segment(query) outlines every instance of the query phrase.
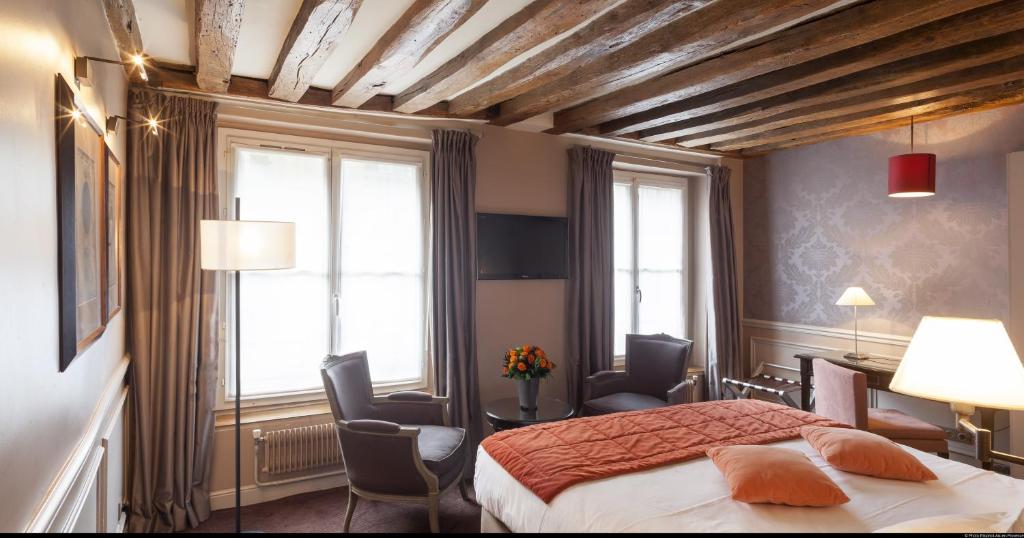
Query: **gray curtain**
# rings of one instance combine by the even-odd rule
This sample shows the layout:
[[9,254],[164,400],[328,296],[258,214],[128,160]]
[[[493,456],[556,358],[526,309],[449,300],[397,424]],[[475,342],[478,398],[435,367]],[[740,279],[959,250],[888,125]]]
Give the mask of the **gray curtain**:
[[731,173],[730,168],[719,166],[709,166],[705,168],[709,181],[709,216],[711,271],[711,297],[708,329],[709,345],[707,369],[708,399],[721,399],[721,377],[746,378],[746,371],[740,350],[740,318],[738,310],[738,294],[729,178]]
[[[214,428],[213,413],[217,375],[217,339],[216,276],[199,268],[199,221],[217,218],[217,185],[215,167],[216,103],[164,95],[133,87],[129,95],[130,124],[126,190],[127,238],[127,346],[132,359],[130,378],[128,495],[130,510],[128,526],[130,532],[176,531],[199,524],[210,516],[209,481]],[[163,119],[157,135],[150,135],[141,124],[142,118],[158,114]]]
[[616,154],[590,147],[574,146],[568,150],[570,170],[569,213],[569,289],[568,380],[569,398],[577,410],[582,408],[582,381],[595,372],[612,369],[614,349],[614,324],[613,319],[614,297],[613,248],[613,176],[612,163]]
[[476,257],[475,202],[476,168],[475,147],[478,139],[470,133],[453,130],[433,130],[433,139],[431,185],[432,318],[434,369],[438,392],[451,400],[450,416],[453,424],[466,429],[471,447],[466,469],[472,472],[477,446],[482,438],[482,421],[477,372],[475,308]]

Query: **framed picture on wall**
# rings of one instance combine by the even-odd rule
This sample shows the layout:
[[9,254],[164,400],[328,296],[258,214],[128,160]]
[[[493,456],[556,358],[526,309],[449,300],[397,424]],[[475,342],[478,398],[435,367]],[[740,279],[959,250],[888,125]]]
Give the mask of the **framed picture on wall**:
[[120,310],[122,306],[123,253],[124,231],[123,221],[124,209],[124,200],[122,170],[120,163],[109,146],[105,146],[105,185],[104,189],[105,211],[105,268],[103,272],[106,276],[105,288],[104,321],[109,322]]
[[55,107],[58,228],[59,348],[59,369],[64,372],[76,357],[101,335],[105,328],[105,258],[106,246],[105,229],[104,172],[106,155],[101,128],[77,102],[74,92],[62,76],[56,76]]

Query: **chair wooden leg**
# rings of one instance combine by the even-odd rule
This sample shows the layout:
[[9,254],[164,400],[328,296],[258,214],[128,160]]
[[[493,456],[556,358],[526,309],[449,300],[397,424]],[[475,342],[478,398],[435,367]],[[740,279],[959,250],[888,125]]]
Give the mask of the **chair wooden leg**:
[[343,533],[348,533],[350,528],[351,521],[354,511],[359,499],[358,495],[354,494],[350,487],[348,494],[348,502],[345,517],[343,528]]
[[472,498],[469,495],[467,486],[464,480],[460,478],[459,483],[459,487],[460,493],[464,501],[473,505],[478,505],[478,503]]
[[439,498],[437,494],[431,494],[429,497],[429,516],[430,532],[435,534],[439,533],[438,512]]

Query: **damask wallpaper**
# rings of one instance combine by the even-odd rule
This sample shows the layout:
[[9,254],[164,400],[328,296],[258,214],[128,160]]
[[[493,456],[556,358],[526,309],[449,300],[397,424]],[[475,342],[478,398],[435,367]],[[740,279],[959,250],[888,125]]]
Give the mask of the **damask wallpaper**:
[[887,197],[887,157],[909,151],[909,127],[781,151],[744,162],[744,301],[746,318],[852,329],[853,308],[833,305],[846,286],[863,286],[878,306],[860,308],[861,330],[911,336],[922,315],[946,315],[1007,318],[1008,310],[1008,241],[1006,153],[1024,149],[1024,106],[1015,106],[916,125],[916,151],[937,153],[937,195],[919,199],[891,199]]

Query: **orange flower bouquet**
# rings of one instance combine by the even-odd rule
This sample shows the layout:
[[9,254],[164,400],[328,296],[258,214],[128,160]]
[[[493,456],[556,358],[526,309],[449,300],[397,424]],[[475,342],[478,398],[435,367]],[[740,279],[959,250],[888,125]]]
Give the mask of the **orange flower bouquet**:
[[529,345],[525,345],[507,350],[503,361],[502,375],[517,381],[517,389],[520,407],[524,411],[535,412],[537,408],[539,384],[539,380],[548,376],[555,365],[540,347]]
[[548,376],[555,365],[547,356],[543,349],[536,346],[526,345],[509,349],[505,354],[502,366],[502,375],[509,378],[527,381],[534,379],[541,379]]

